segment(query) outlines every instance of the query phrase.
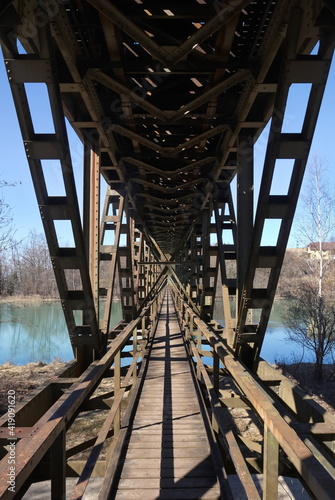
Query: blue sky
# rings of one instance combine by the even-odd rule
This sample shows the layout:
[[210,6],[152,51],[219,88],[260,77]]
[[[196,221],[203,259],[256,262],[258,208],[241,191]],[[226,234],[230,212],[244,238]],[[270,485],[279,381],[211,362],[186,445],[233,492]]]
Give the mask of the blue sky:
[[[19,183],[13,188],[4,188],[0,194],[11,207],[18,239],[26,238],[31,230],[43,232],[42,225],[20,132],[4,66],[1,53],[0,60],[0,144],[1,149],[0,172],[1,179]],[[334,131],[335,103],[335,65],[333,62],[311,150],[311,154],[319,155],[327,160],[329,169],[329,178],[333,180],[335,172],[335,156],[333,152],[335,137]],[[301,111],[304,107],[309,89],[305,84],[292,87],[286,114],[284,132],[298,132],[301,125]],[[51,118],[41,84],[32,84],[35,88],[31,93],[30,101],[34,122],[43,126],[38,132],[52,132]],[[82,191],[82,153],[83,149],[80,141],[70,127],[68,127],[74,171],[78,189],[78,197],[81,201]],[[257,197],[266,146],[266,137],[269,129],[267,127],[255,145],[255,197]],[[284,194],[288,184],[285,180],[285,171],[289,172],[291,166],[283,163],[275,174],[272,194]],[[60,194],[58,190],[60,185],[57,165],[53,165],[48,176],[47,182],[50,187],[50,195]],[[272,230],[270,226],[263,244],[272,244]],[[296,246],[296,240],[293,231],[288,246]]]

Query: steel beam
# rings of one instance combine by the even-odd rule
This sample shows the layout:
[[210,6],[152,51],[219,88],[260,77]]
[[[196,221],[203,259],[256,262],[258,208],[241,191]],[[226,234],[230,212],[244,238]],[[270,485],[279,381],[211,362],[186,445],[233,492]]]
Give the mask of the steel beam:
[[238,297],[240,299],[245,278],[247,267],[247,262],[250,250],[254,218],[254,161],[253,136],[246,130],[242,130],[239,135],[238,156],[237,193],[237,261],[238,267],[237,271]]
[[[246,354],[246,347],[241,348],[242,343],[249,344],[248,353],[244,358],[248,365],[252,366],[258,358],[267,326],[291,227],[311,143],[326,83],[334,41],[332,36],[328,39],[322,37],[317,58],[323,65],[323,71],[319,74],[318,82],[315,84],[315,73],[314,58],[306,58],[306,64],[309,60],[310,79],[312,83],[310,95],[306,109],[301,133],[295,135],[288,140],[287,134],[283,133],[282,129],[289,89],[294,82],[293,77],[294,73],[285,71],[286,66],[291,64],[292,59],[299,59],[296,45],[300,27],[301,10],[293,9],[288,35],[285,55],[282,62],[283,68],[279,81],[266,154],[264,162],[264,167],[253,231],[250,253],[248,259],[247,271],[238,308],[238,315],[236,328],[235,345],[236,352],[240,353],[242,348]],[[293,167],[289,185],[288,193],[280,196],[271,195],[272,182],[277,160],[283,157],[292,159]],[[262,237],[266,221],[275,217],[281,221],[278,235],[275,242],[268,248],[262,245]],[[264,289],[255,290],[253,283],[257,267],[270,267],[270,272],[267,285]],[[253,308],[261,308],[261,318],[258,326],[244,339],[244,334],[248,333],[246,327],[247,316]],[[264,260],[264,256],[272,253],[272,265],[269,259]],[[286,147],[291,141],[300,147]]]
[[89,198],[91,206],[90,213],[90,224],[89,238],[90,242],[89,247],[89,267],[94,300],[97,317],[99,317],[99,236],[100,214],[100,155],[92,151],[90,155],[90,193]]
[[167,114],[148,102],[148,100],[140,96],[135,92],[131,90],[108,75],[104,74],[101,70],[97,69],[90,69],[86,76],[102,84],[118,93],[120,96],[124,96],[128,98],[132,103],[134,103],[150,113],[151,115],[160,119],[164,122],[167,121]]
[[[83,366],[94,358],[93,350],[100,354],[100,336],[95,309],[82,228],[69,147],[58,82],[55,72],[50,72],[46,83],[48,91],[55,132],[47,135],[35,133],[30,111],[29,103],[22,80],[26,73],[25,69],[26,57],[15,52],[11,53],[4,48],[5,57],[9,64],[14,60],[17,67],[23,62],[23,70],[18,72],[23,76],[17,81],[9,68],[8,76],[18,116],[32,177],[45,231],[66,320],[73,347],[78,350],[78,356],[83,360]],[[50,158],[59,159],[66,196],[49,196],[44,174],[42,161]],[[42,49],[39,55],[34,56],[37,62],[44,63],[51,68],[55,65],[49,26],[45,25],[38,32]],[[60,236],[55,227],[55,221],[60,219],[69,221],[73,234],[74,247],[62,247]],[[74,269],[81,274],[82,290],[76,291],[71,290],[66,274],[66,269]],[[78,309],[83,312],[83,320],[81,325],[76,323],[74,311]],[[41,80],[38,75],[33,78],[37,82]],[[82,348],[77,344],[88,345]]]
[[124,206],[125,198],[107,186],[106,194],[101,222],[100,239],[100,262],[106,261],[110,261],[105,279],[104,286],[99,285],[106,290],[106,298],[103,317],[100,323],[101,330],[107,335],[110,329],[110,323],[113,299],[119,260],[118,254],[120,243],[122,221],[124,214]]
[[[218,246],[218,261],[220,268],[221,287],[222,293],[223,309],[225,325],[225,336],[230,347],[233,341],[233,333],[235,325],[235,318],[232,317],[231,306],[231,302],[230,298],[235,296],[236,301],[237,281],[237,272],[236,268],[237,252],[236,248],[237,244],[237,234],[235,213],[232,198],[230,186],[224,190],[220,189],[218,195],[214,200],[214,213],[216,229],[216,233]],[[235,262],[235,276],[229,276],[227,270],[227,264]],[[225,230],[231,231],[232,242],[227,243],[223,234]]]

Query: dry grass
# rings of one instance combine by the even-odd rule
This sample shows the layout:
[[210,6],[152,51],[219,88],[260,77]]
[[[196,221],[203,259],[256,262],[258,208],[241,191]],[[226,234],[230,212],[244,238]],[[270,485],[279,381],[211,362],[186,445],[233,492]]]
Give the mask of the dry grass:
[[67,363],[60,361],[56,361],[52,363],[46,364],[41,362],[37,363],[31,363],[24,365],[15,365],[8,362],[4,364],[0,365],[0,415],[3,415],[7,410],[7,393],[9,389],[14,389],[16,393],[16,403],[20,401],[34,389],[61,372]]
[[324,378],[323,382],[317,382],[314,378],[314,365],[311,363],[295,363],[291,364],[278,364],[279,368],[283,371],[283,374],[295,382],[300,388],[314,399],[327,410],[333,414],[335,414],[335,366],[332,364],[325,364],[323,368],[324,374]]
[[58,300],[59,302],[59,297],[43,297],[39,295],[19,296],[14,295],[12,296],[0,296],[0,302],[3,303],[14,303],[33,304],[51,301],[53,302]]

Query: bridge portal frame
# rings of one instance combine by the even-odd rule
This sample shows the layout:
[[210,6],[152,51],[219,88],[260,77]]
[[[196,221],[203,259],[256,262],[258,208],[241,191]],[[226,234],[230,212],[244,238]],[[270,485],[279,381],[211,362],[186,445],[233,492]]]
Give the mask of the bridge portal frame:
[[[334,49],[334,30],[319,13],[324,2],[310,2],[312,8],[306,13],[303,2],[278,2],[281,6],[272,25],[276,32],[270,43],[264,45],[257,69],[241,68],[222,82],[217,83],[188,103],[189,121],[200,106],[207,106],[207,117],[198,136],[187,141],[186,136],[172,148],[161,146],[132,130],[133,115],[126,112],[128,100],[147,112],[150,121],[159,119],[165,124],[186,120],[183,106],[177,111],[162,110],[129,91],[125,84],[110,77],[100,70],[90,68],[83,78],[77,65],[80,48],[69,27],[65,10],[60,6],[50,23],[47,11],[32,0],[24,3],[24,21],[40,14],[45,21],[27,34],[19,16],[18,2],[6,2],[0,11],[1,39],[7,71],[71,341],[75,351],[77,383],[87,384],[86,373],[94,374],[95,367],[111,361],[110,341],[122,342],[134,324],[141,325],[142,335],[155,320],[158,310],[156,299],[168,279],[175,290],[182,323],[187,331],[196,336],[198,349],[204,338],[213,346],[213,382],[208,380],[197,351],[193,351],[198,361],[198,374],[212,399],[212,413],[218,417],[213,430],[222,435],[237,468],[246,469],[238,451],[234,454],[234,440],[220,420],[222,400],[218,397],[220,360],[232,375],[252,407],[264,421],[266,496],[273,498],[273,469],[267,462],[278,465],[278,443],[294,464],[309,488],[320,498],[329,498],[329,472],[334,477],[333,465],[328,459],[324,470],[312,460],[312,476],[309,467],[310,456],[304,462],[305,442],[323,460],[320,446],[328,448],[329,426],[322,419],[318,427],[303,426],[303,434],[312,430],[312,436],[299,438],[272,409],[276,401],[249,371],[259,374],[260,367],[269,373],[259,359],[315,127]],[[134,23],[126,23],[121,13],[105,0],[89,0],[100,11],[107,8],[104,30],[115,25],[167,65],[179,64],[192,52],[192,45],[225,25],[221,10],[202,29],[170,54],[138,31]],[[79,93],[89,115],[86,122],[71,120],[84,141],[84,185],[82,222],[74,178],[62,99],[63,93]],[[64,443],[65,418],[72,419],[79,407],[75,405],[60,416],[62,424],[54,429],[47,428],[48,396],[40,395],[33,404],[43,401],[45,413],[38,422],[42,424],[34,443],[47,434],[46,448],[41,447],[30,456],[39,461],[53,443],[51,474],[54,498],[64,491],[65,464]],[[163,158],[170,154],[177,159],[183,150],[199,144],[203,150],[205,142],[222,135],[220,151],[182,167],[177,171],[162,170],[136,157],[137,148],[146,148]],[[204,191],[178,199],[187,215],[192,216],[186,230],[184,213],[177,214],[173,227],[167,229],[165,212],[176,203],[167,197],[165,207],[158,205],[163,192],[175,194],[183,185],[163,187],[145,179],[145,173],[160,175],[162,182],[174,181],[179,172],[188,173],[193,169],[201,173],[198,179],[184,183],[192,189],[200,182]],[[54,132],[36,134],[24,85],[33,82],[46,83]],[[244,84],[243,99],[233,120],[206,129],[211,115],[210,105],[224,93],[240,84]],[[285,120],[290,86],[302,83],[311,85],[301,130],[285,133]],[[269,120],[271,124],[257,209],[253,217],[253,144]],[[126,126],[105,121],[102,105],[95,87],[99,84],[120,96]],[[43,162],[58,160],[64,192],[57,196],[49,196]],[[214,337],[210,327],[218,281],[221,285],[226,329]],[[287,192],[273,195],[273,179],[282,159],[292,163]],[[110,332],[110,313],[117,283],[120,290],[125,323]],[[291,404],[297,414],[307,409],[297,396],[297,391],[281,380],[283,411]],[[56,221],[66,221],[71,227],[75,244],[68,247],[61,245]],[[54,39],[74,82],[61,82],[54,51]],[[263,245],[265,223],[275,219],[280,223],[274,245]],[[130,140],[135,150],[119,158],[116,140]],[[108,180],[106,200],[100,219],[100,173]],[[165,238],[173,248],[175,235],[185,232],[171,255],[162,250]],[[71,289],[68,272],[78,273],[82,286],[80,290]],[[32,467],[23,461],[20,485],[24,489]],[[268,270],[267,280],[260,288],[254,284],[259,269]],[[142,173],[132,182],[125,174],[130,164]],[[237,211],[234,206],[230,182],[237,175]],[[107,368],[105,364],[98,378],[83,390],[83,402]],[[256,104],[269,94],[270,98],[260,114],[255,113]],[[227,19],[227,23],[251,2],[244,0]],[[269,80],[270,70],[275,63],[279,80]],[[232,295],[237,299],[237,315],[233,315],[230,308]],[[62,485],[56,485],[54,470],[62,470]],[[100,297],[105,297],[105,311],[99,320]],[[319,483],[313,475],[314,465],[325,482]],[[251,321],[255,309],[260,313],[260,322]],[[105,234],[112,234],[114,242],[105,244]],[[137,211],[139,197],[146,197],[146,202]],[[138,197],[132,185],[144,186]],[[19,51],[18,36],[28,53]],[[205,165],[211,171],[205,178],[201,169]],[[297,448],[293,450],[286,436],[291,436]],[[315,443],[314,435],[323,435],[322,443]],[[69,398],[75,398],[76,386],[70,389]],[[225,231],[231,231],[232,241],[225,239]],[[246,475],[246,490],[250,490],[250,477]],[[143,220],[143,209],[151,216]],[[116,372],[115,383],[119,388],[119,376]],[[317,52],[310,52],[318,40]],[[231,275],[230,262],[237,270]],[[307,415],[314,418],[313,409]]]
[[[133,157],[123,156],[117,160],[116,134],[129,137],[136,147],[136,141],[161,155],[179,155],[182,151],[228,130],[228,124],[220,124],[168,151],[119,124],[105,123],[102,106],[94,85],[98,83],[133,101],[164,122],[180,120],[182,111],[168,115],[138,97],[100,70],[89,69],[83,79],[74,61],[78,50],[74,40],[70,43],[70,32],[64,9],[60,5],[54,13],[46,7],[29,4],[19,19],[15,2],[6,4],[2,12],[2,43],[6,67],[60,295],[72,345],[82,370],[103,354],[106,346],[113,293],[118,279],[125,322],[134,319],[160,274],[177,274],[185,293],[204,318],[212,318],[218,278],[222,285],[226,328],[225,335],[238,356],[250,367],[256,366],[267,326],[326,82],[334,47],[334,31],[317,17],[320,4],[306,14],[297,1],[289,6],[283,1],[273,25],[276,35],[261,59],[261,67],[256,78],[247,70],[240,70],[187,105],[187,113],[216,98],[235,84],[244,81],[248,98],[228,142],[223,140],[224,154],[214,165],[206,179],[198,178],[205,190],[191,199],[186,195],[184,207],[194,219],[171,255],[164,254],[160,240],[164,232],[164,220],[157,214],[159,198],[148,193],[155,185],[144,178],[126,179],[127,163],[136,166],[143,172],[176,178],[176,172],[163,171]],[[79,92],[92,118],[91,122],[73,123],[84,139],[84,161],[83,222],[81,218],[73,171],[61,92]],[[46,83],[54,129],[54,133],[35,133],[25,83]],[[309,83],[311,88],[300,131],[285,132],[286,109],[290,86]],[[271,123],[257,208],[253,218],[253,144],[270,118]],[[105,1],[91,0],[92,4],[110,20],[137,39],[140,35],[134,23],[125,24],[122,12]],[[49,196],[43,164],[50,160],[59,162],[64,194]],[[243,1],[236,9],[218,13],[192,38],[193,42],[212,35],[219,25],[223,25],[242,8]],[[155,52],[159,60],[175,64],[189,52],[189,41],[169,55],[146,37],[140,42]],[[286,193],[272,194],[274,173],[280,171],[282,159],[293,163]],[[60,80],[52,39],[59,45],[70,72],[77,82],[73,88]],[[138,198],[131,182],[145,187],[149,219],[154,219],[155,240],[138,209]],[[258,97],[270,94],[269,109],[262,121],[255,122],[248,118]],[[279,230],[271,246],[262,244],[266,223],[277,219]],[[63,247],[57,225],[58,221],[69,224],[75,244]],[[105,210],[100,218],[100,172],[108,181]],[[101,263],[110,259],[109,281],[105,287],[99,283]],[[112,190],[122,206],[118,215],[107,215]],[[280,69],[278,81],[269,83],[265,79],[277,56],[276,66]],[[178,227],[186,225],[182,216],[165,234],[173,243]],[[185,173],[214,160],[210,157],[191,163],[179,171]],[[72,290],[67,275],[77,273],[82,285],[80,290]],[[234,213],[230,184],[237,173],[236,217]],[[265,270],[269,273],[262,288],[254,284],[258,270]],[[236,275],[227,277],[227,259],[236,262]],[[229,295],[237,298],[237,313],[233,318],[229,305]],[[103,321],[99,317],[99,303],[102,296],[107,298]],[[103,245],[106,233],[114,233],[114,245]],[[155,189],[175,193],[177,188],[161,188],[158,184]],[[232,242],[224,241],[226,231],[232,231]],[[258,322],[252,322],[255,310],[261,316]],[[21,40],[27,53],[22,53],[17,36]],[[18,24],[8,25],[8,19],[16,20]],[[310,54],[317,40],[318,50]],[[168,264],[168,260],[179,262],[176,266]],[[308,33],[308,25],[318,22]],[[216,246],[210,242],[216,234]],[[184,186],[193,188],[193,181]],[[106,152],[110,160],[106,166]],[[224,213],[222,204],[229,208]]]

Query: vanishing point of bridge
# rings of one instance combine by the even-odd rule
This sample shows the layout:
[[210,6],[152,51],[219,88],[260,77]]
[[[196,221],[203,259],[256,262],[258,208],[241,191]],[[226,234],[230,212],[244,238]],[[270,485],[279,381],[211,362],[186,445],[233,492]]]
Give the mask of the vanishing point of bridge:
[[[152,499],[231,499],[244,492],[245,498],[275,500],[278,496],[278,475],[298,479],[310,497],[319,500],[334,499],[335,477],[334,447],[335,419],[259,357],[263,342],[335,45],[335,3],[331,0],[165,0],[2,0],[0,7],[0,38],[5,64],[75,358],[64,371],[16,407],[15,420],[9,414],[1,418],[0,499],[36,498],[39,485],[46,480],[45,498]],[[66,126],[71,125],[83,143],[83,192],[77,192]],[[267,124],[269,128],[258,200],[254,200],[254,144]],[[310,90],[297,126],[286,110],[291,91],[302,85]],[[100,424],[92,425],[92,435],[71,446],[68,437],[81,419],[87,421],[98,414]],[[257,424],[259,440],[244,436],[234,421],[237,409]],[[109,324],[114,299],[122,301],[123,321],[116,325]],[[215,298],[222,301],[224,325],[212,321]],[[38,95],[48,119],[35,113],[31,95]],[[64,228],[73,235],[67,247],[61,244]],[[279,176],[286,187],[281,193],[272,180]],[[272,245],[264,245],[264,233],[271,229]],[[58,186],[50,184],[50,171],[58,176]],[[104,204],[101,193],[106,185]]]

